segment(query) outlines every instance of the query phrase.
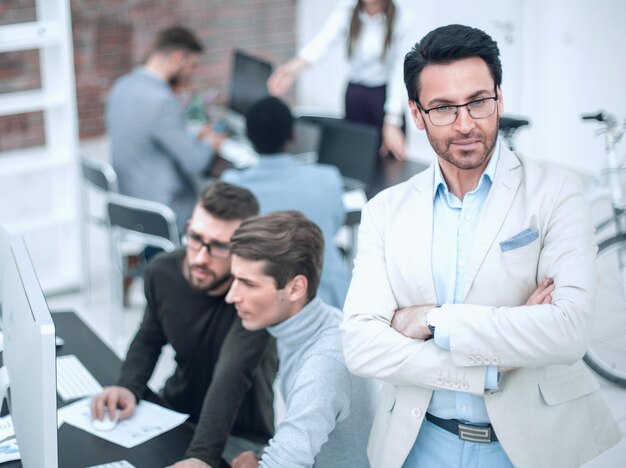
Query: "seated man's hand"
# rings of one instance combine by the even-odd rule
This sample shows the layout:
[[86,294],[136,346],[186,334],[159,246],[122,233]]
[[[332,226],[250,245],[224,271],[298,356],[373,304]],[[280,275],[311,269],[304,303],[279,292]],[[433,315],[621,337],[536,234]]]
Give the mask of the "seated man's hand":
[[227,133],[218,132],[214,132],[212,124],[205,124],[200,130],[198,134],[198,139],[202,140],[210,144],[215,152],[219,152],[222,144],[227,137]]
[[255,453],[251,451],[245,451],[240,454],[232,460],[231,465],[232,468],[256,468],[259,466],[257,457]]
[[391,322],[391,327],[403,335],[410,338],[425,340],[432,336],[430,331],[427,326],[426,318],[429,311],[436,306],[433,303],[428,305],[414,306],[400,309],[395,312]]
[[119,420],[124,419],[129,417],[133,414],[137,404],[136,396],[127,388],[119,386],[108,386],[103,389],[103,392],[93,397],[91,403],[91,413],[93,418],[99,420],[103,419],[105,406],[112,420],[117,409],[120,408]]
[[167,468],[211,468],[211,466],[203,461],[197,458],[187,458],[189,459],[182,460]]

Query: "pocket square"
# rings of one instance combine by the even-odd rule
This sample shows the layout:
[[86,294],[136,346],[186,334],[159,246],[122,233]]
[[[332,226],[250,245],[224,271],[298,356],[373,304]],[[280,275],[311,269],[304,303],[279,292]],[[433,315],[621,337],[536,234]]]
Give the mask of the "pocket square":
[[500,242],[500,247],[502,252],[504,252],[520,248],[529,244],[533,242],[538,239],[539,235],[538,229],[534,228],[528,228],[508,239],[504,241]]

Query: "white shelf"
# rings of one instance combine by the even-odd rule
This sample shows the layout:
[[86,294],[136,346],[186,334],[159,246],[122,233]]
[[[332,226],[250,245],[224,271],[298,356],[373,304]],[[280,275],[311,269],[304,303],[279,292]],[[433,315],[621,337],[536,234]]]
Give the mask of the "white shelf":
[[81,282],[81,278],[77,270],[71,270],[67,271],[61,271],[55,275],[49,275],[42,277],[38,277],[42,288],[46,296],[52,296],[77,290],[80,286]]
[[8,232],[24,237],[38,276],[46,293],[81,286],[80,241],[80,195],[78,163],[78,135],[73,60],[70,8],[69,0],[35,0],[36,21],[0,26],[0,52],[31,51],[38,53],[40,89],[0,94],[0,116],[9,116],[32,112],[42,112],[45,137],[44,146],[10,151],[0,152],[0,222]]
[[63,93],[48,93],[40,89],[34,90],[0,94],[0,115],[10,115],[36,111],[46,110],[54,107],[62,105],[66,102],[67,98]]
[[2,166],[0,173],[0,186],[2,177],[12,177],[23,174],[59,169],[76,164],[76,160],[70,155],[54,155],[50,150],[45,147],[34,147],[30,148],[0,152],[0,166]]
[[4,26],[0,26],[0,52],[34,49],[51,45],[56,45],[62,43],[63,37],[60,32],[57,23],[53,22],[39,21],[35,22],[13,24]]
[[23,236],[36,231],[45,230],[71,224],[76,223],[78,217],[77,213],[65,213],[61,214],[53,213],[46,216],[41,216],[34,218],[24,219],[17,221],[3,223],[2,226],[10,234],[19,236]]

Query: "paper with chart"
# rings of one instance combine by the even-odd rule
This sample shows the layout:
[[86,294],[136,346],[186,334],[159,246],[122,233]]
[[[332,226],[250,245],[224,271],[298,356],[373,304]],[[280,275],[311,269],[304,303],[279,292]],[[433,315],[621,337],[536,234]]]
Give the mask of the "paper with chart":
[[11,415],[8,415],[0,418],[0,463],[3,463],[20,459],[20,453],[14,433],[14,429]]
[[146,401],[142,401],[138,404],[132,417],[118,422],[114,429],[107,431],[98,431],[93,428],[90,407],[91,398],[87,397],[58,410],[58,419],[99,437],[126,448],[132,448],[157,436],[183,423],[190,416],[176,412]]

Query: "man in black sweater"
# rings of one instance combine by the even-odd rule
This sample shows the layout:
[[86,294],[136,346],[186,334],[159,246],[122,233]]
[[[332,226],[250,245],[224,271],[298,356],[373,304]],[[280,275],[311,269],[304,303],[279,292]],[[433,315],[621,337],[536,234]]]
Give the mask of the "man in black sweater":
[[175,468],[218,467],[222,456],[228,460],[242,450],[243,446],[260,452],[273,433],[273,399],[272,384],[277,368],[275,345],[265,331],[249,332],[243,328],[233,306],[223,300],[232,281],[230,269],[230,238],[243,220],[258,213],[258,203],[250,191],[222,182],[215,182],[204,191],[188,222],[186,248],[157,256],[150,264],[145,276],[146,311],[139,329],[131,344],[117,385],[108,387],[92,399],[92,416],[99,419],[118,410],[120,419],[130,417],[147,389],[147,383],[153,371],[163,346],[169,343],[175,351],[176,369],[163,388],[162,395],[175,410],[189,414],[196,427],[193,438],[182,461],[176,464]]

